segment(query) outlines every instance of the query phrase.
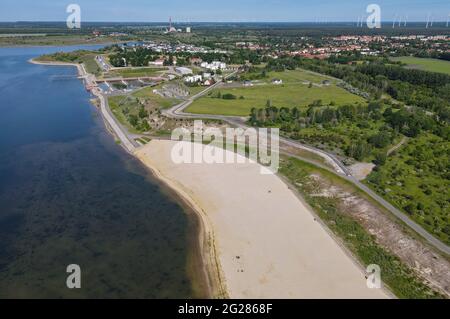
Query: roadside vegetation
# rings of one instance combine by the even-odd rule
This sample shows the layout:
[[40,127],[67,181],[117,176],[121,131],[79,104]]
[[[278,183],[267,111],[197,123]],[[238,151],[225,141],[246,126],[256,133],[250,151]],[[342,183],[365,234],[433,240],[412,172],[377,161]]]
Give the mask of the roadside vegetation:
[[306,143],[342,156],[351,158],[361,161],[374,161],[378,164],[384,164],[388,150],[399,138],[399,134],[383,120],[383,114],[390,105],[382,101],[375,101],[365,105],[360,104],[354,105],[349,104],[340,106],[330,105],[326,106],[319,100],[309,105],[306,110],[281,108],[270,106],[263,109],[253,109],[250,115],[249,123],[254,126],[267,127],[279,127],[284,136]]
[[367,179],[367,184],[396,206],[404,211],[413,219],[450,246],[450,203],[449,199],[450,181],[450,165],[449,161],[450,151],[450,142],[431,134],[424,133],[409,142],[390,157],[386,164],[378,167]]
[[324,170],[296,159],[283,157],[280,172],[295,186],[302,196],[332,232],[343,241],[344,245],[354,254],[364,267],[373,264],[379,265],[382,270],[382,280],[398,298],[413,299],[444,298],[440,294],[424,284],[417,274],[386,248],[378,244],[375,237],[368,232],[363,226],[346,211],[342,209],[337,198],[318,195],[321,191],[313,174],[327,180],[332,180],[332,185],[350,187],[346,182]]

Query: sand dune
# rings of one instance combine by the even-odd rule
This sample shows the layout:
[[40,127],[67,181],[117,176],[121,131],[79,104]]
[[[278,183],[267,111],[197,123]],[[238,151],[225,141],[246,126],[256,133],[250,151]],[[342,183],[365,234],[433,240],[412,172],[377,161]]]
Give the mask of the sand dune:
[[174,142],[166,141],[153,141],[136,152],[138,158],[197,208],[205,224],[205,229],[213,239],[214,250],[229,297],[234,298],[387,298],[388,294],[384,290],[368,289],[363,271],[358,266],[333,239],[308,209],[280,178],[274,175],[260,175],[260,165],[254,163],[240,164],[174,164],[170,156]]

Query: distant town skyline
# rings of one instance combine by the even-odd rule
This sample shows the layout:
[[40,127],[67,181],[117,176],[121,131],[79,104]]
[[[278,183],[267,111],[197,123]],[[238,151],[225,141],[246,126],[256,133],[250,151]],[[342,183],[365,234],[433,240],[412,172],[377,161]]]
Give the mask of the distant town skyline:
[[179,0],[166,1],[160,0],[130,0],[126,1],[88,0],[71,0],[67,1],[55,0],[2,0],[0,4],[0,22],[29,21],[65,21],[67,16],[66,7],[72,3],[80,5],[82,12],[82,21],[87,22],[163,22],[172,17],[173,21],[192,22],[331,22],[357,21],[367,16],[366,9],[367,5],[374,3],[379,5],[382,9],[382,21],[392,21],[400,18],[410,21],[425,21],[430,18],[436,21],[447,21],[450,13],[450,0],[374,0],[370,1],[352,0],[343,1],[327,0],[306,1],[300,0],[231,0],[224,1],[204,0],[193,1]]

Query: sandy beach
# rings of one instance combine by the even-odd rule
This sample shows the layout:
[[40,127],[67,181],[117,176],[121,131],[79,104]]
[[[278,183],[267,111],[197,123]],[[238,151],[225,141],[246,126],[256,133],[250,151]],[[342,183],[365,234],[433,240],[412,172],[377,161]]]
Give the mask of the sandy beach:
[[215,281],[216,295],[234,298],[353,298],[361,299],[370,298],[388,298],[389,294],[383,289],[368,289],[364,272],[323,227],[305,205],[277,175],[260,175],[260,167],[257,163],[235,164],[175,164],[171,159],[171,151],[175,142],[167,141],[153,141],[136,151],[136,156],[161,179],[187,201],[198,213],[203,223],[201,240],[206,264],[209,268],[211,280]]

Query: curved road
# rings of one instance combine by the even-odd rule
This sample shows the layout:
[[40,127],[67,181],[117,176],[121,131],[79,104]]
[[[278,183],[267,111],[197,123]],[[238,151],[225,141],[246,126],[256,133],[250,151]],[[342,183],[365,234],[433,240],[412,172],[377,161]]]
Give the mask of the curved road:
[[[286,145],[311,152],[320,156],[333,166],[334,170],[345,179],[363,191],[382,206],[421,236],[432,246],[445,254],[450,255],[450,247],[432,235],[421,226],[412,220],[406,215],[387,201],[377,194],[367,186],[355,178],[344,164],[333,154],[324,151],[298,142],[284,137],[280,137],[280,145]],[[191,97],[187,100],[169,109],[163,111],[163,115],[173,118],[184,119],[196,119],[200,118],[218,120],[226,122],[236,127],[245,129],[250,127],[246,123],[245,119],[240,117],[213,115],[203,115],[186,113],[183,111],[196,100],[215,88],[220,87],[223,82],[219,82],[199,93]],[[227,76],[232,77],[236,72]]]

